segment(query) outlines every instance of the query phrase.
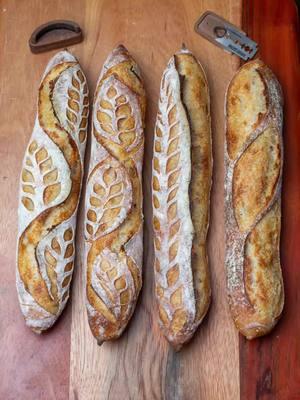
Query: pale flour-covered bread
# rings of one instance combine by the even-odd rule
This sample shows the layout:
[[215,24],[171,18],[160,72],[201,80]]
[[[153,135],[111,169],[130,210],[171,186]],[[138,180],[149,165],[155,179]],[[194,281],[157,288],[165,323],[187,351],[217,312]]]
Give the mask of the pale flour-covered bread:
[[64,308],[69,296],[69,291],[74,265],[75,250],[74,246],[76,223],[76,215],[80,194],[83,172],[83,162],[85,149],[89,107],[88,89],[85,77],[78,62],[73,55],[65,50],[55,55],[48,64],[40,85],[38,95],[38,110],[33,132],[24,156],[20,180],[20,193],[18,213],[17,271],[16,276],[17,288],[21,309],[27,325],[34,331],[39,333],[51,327],[55,322]]
[[153,217],[155,260],[155,289],[158,305],[160,326],[167,339],[177,350],[190,339],[206,314],[210,303],[211,294],[206,247],[206,239],[209,221],[210,192],[212,175],[211,125],[210,116],[210,104],[208,86],[204,71],[199,63],[188,50],[182,50],[171,58],[162,77],[154,142],[152,191],[153,201]]
[[258,59],[244,65],[235,75],[228,88],[226,102],[226,125],[225,166],[226,167],[225,188],[226,257],[228,295],[231,312],[237,328],[245,336],[250,339],[266,334],[273,328],[281,314],[284,302],[284,292],[279,253],[281,217],[281,183],[283,156],[282,131],[283,113],[282,109],[283,101],[280,85],[271,70]]
[[86,262],[86,303],[90,328],[98,343],[118,338],[126,327],[135,307],[142,283],[143,226],[142,203],[142,168],[144,145],[144,137],[143,133],[146,101],[144,88],[137,65],[123,45],[114,49],[105,62],[95,91],[92,117],[93,129],[91,148],[91,157],[86,191],[85,216]]

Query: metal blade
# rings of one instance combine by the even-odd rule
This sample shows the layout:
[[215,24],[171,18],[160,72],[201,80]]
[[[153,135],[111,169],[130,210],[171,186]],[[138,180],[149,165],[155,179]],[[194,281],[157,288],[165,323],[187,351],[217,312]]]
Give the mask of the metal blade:
[[216,45],[228,51],[237,55],[244,60],[247,60],[253,58],[258,49],[257,43],[247,37],[247,35],[242,31],[221,17],[211,12],[205,12],[195,24],[195,31]]

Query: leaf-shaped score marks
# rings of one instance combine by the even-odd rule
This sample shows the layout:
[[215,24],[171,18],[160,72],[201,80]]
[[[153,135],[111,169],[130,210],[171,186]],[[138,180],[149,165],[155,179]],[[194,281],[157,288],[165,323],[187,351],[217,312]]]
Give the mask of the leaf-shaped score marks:
[[78,138],[80,143],[84,142],[86,138],[86,132],[88,120],[89,107],[88,106],[89,102],[88,97],[88,90],[86,80],[82,72],[79,70],[72,76],[72,87],[68,91],[68,105],[66,111],[66,115],[68,120],[68,124],[73,134],[78,131]]
[[[153,167],[154,174],[153,181],[153,203],[154,207],[153,224],[155,232],[159,233],[162,226],[169,226],[169,235],[155,239],[157,252],[165,252],[167,257],[166,259],[172,266],[175,261],[179,249],[178,235],[180,228],[180,221],[178,220],[177,199],[177,195],[179,187],[179,181],[180,171],[179,166],[180,160],[179,137],[179,124],[177,118],[178,113],[177,108],[170,91],[169,84],[166,88],[167,100],[165,99],[159,110],[155,132]],[[163,155],[167,159],[162,169],[160,160]],[[161,110],[165,106],[165,113],[163,117]],[[158,182],[164,182],[163,189]]]
[[154,143],[152,188],[155,259],[154,267],[155,273],[156,295],[158,301],[160,320],[168,337],[172,339],[189,323],[193,322],[195,313],[194,302],[193,278],[191,266],[191,254],[193,234],[193,229],[188,202],[190,173],[190,132],[185,110],[182,104],[179,78],[172,58],[162,80],[158,113],[156,122]]
[[125,86],[112,75],[102,86],[95,104],[95,113],[94,118],[96,130],[109,139],[121,145],[128,151],[139,145],[142,139],[142,127],[140,112],[135,113],[134,111],[139,109],[136,97],[133,93],[129,92],[127,87]]
[[21,175],[22,185],[21,190],[22,188],[21,202],[28,211],[35,211],[36,204],[35,204],[37,192],[39,188],[42,188],[43,196],[42,200],[45,205],[49,205],[57,198],[61,191],[61,184],[58,180],[58,169],[53,164],[52,158],[44,146],[39,146],[36,140],[33,140],[29,146],[25,158],[25,163]]
[[87,239],[93,240],[107,234],[115,229],[125,220],[132,203],[132,195],[131,184],[125,170],[120,163],[110,156],[104,164],[99,164],[94,171],[89,179],[87,192],[89,193],[87,206],[86,221],[86,235]]
[[80,143],[84,143],[86,139],[86,133],[88,121],[89,108],[88,89],[86,80],[78,64],[63,72],[55,83],[53,91],[53,104],[56,115],[62,127],[66,130]]
[[[47,283],[50,295],[56,302],[60,297],[62,298],[61,302],[64,303],[68,297],[70,282],[72,277],[74,262],[74,246],[73,242],[74,238],[73,230],[71,227],[66,229],[60,234],[46,238],[46,242],[43,253],[47,276],[49,281]],[[62,296],[58,296],[60,292],[62,292]]]
[[101,312],[106,319],[112,322],[119,321],[121,326],[123,321],[127,319],[131,312],[140,289],[141,279],[139,271],[131,258],[127,256],[114,253],[107,248],[105,248],[96,259],[93,266],[92,277],[92,287],[102,301]]

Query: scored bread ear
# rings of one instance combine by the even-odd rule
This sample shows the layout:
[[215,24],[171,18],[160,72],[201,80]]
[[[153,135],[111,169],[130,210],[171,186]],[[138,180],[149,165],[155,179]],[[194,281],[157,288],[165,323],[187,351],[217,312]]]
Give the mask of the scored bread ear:
[[153,218],[155,257],[154,267],[155,277],[155,289],[158,306],[159,322],[163,332],[169,342],[178,350],[185,343],[190,340],[209,308],[211,292],[206,247],[206,240],[209,221],[209,210],[212,173],[211,127],[209,94],[207,81],[202,66],[187,49],[183,49],[171,58],[162,76],[155,132],[153,156],[153,178],[152,182],[153,200]]

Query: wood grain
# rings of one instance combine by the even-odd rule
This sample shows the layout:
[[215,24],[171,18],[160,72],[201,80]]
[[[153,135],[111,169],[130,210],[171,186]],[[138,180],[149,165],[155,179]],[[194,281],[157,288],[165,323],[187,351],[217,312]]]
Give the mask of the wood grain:
[[[122,42],[134,56],[140,67],[145,80],[148,101],[144,171],[144,211],[145,215],[144,260],[144,284],[136,311],[128,329],[120,340],[97,347],[89,331],[84,308],[84,291],[83,278],[78,267],[74,288],[76,295],[72,304],[72,320],[70,398],[75,399],[160,399],[237,399],[239,391],[238,360],[238,336],[229,317],[225,295],[224,256],[223,239],[224,235],[223,214],[223,133],[224,126],[223,103],[226,86],[237,66],[237,59],[228,56],[192,32],[194,23],[201,13],[210,8],[239,25],[240,11],[239,2],[233,1],[222,7],[222,2],[210,1],[158,1],[133,3],[116,1],[112,4],[95,2],[93,9],[87,11],[86,18],[89,22],[89,32],[86,46],[89,52],[88,57],[92,66],[91,91],[95,82],[95,77],[107,55],[117,43]],[[211,89],[212,103],[214,151],[214,186],[212,198],[212,214],[209,245],[212,278],[213,302],[209,315],[191,343],[181,352],[177,354],[167,345],[158,328],[153,292],[153,247],[152,240],[150,182],[151,174],[152,142],[161,75],[169,58],[184,42],[199,58],[206,69]]]
[[[225,295],[223,188],[224,96],[227,85],[238,65],[238,60],[228,55],[193,32],[193,25],[200,14],[209,9],[240,25],[241,0],[179,0],[127,1],[75,0],[71,1],[1,0],[0,5],[0,49],[3,56],[0,65],[1,147],[2,165],[0,177],[3,189],[0,194],[0,216],[2,223],[0,227],[0,290],[1,326],[2,339],[0,346],[0,397],[11,400],[23,399],[64,400],[68,397],[72,400],[163,399],[177,399],[234,400],[239,398],[239,372],[238,335],[231,321]],[[136,59],[144,76],[148,100],[144,176],[145,251],[144,256],[144,284],[135,314],[126,332],[120,340],[98,347],[89,330],[84,303],[83,238],[83,213],[81,208],[77,242],[77,259],[71,301],[56,327],[47,334],[38,338],[26,328],[18,306],[15,285],[15,245],[18,178],[23,154],[33,126],[37,91],[42,72],[54,51],[37,55],[30,54],[27,41],[34,28],[50,19],[74,19],[82,27],[85,37],[84,42],[70,48],[79,61],[87,76],[91,96],[104,60],[117,43],[123,43]],[[181,47],[183,41],[198,58],[206,69],[211,92],[214,167],[209,248],[213,301],[209,314],[190,344],[178,354],[174,353],[163,338],[157,324],[153,290],[153,255],[150,181],[151,175],[152,142],[161,75],[170,56]]]
[[[71,309],[69,305],[55,328],[42,336],[35,335],[26,327],[18,304],[15,280],[15,256],[16,250],[18,181],[24,152],[33,128],[39,83],[46,65],[53,53],[35,56],[30,53],[27,41],[34,27],[52,16],[48,6],[42,13],[37,6],[37,2],[31,2],[31,6],[36,12],[29,12],[27,1],[0,1],[0,50],[1,54],[0,79],[0,102],[2,113],[0,135],[1,143],[0,147],[2,164],[0,176],[1,183],[0,218],[1,222],[0,235],[0,305],[1,314],[0,331],[2,336],[0,346],[0,398],[13,400],[22,398],[26,400],[37,399],[65,400],[68,393],[69,377]],[[70,4],[58,3],[55,15],[61,12],[67,15],[70,11]],[[76,15],[81,11],[77,5],[77,10]],[[15,34],[18,26],[19,34]]]
[[240,358],[241,400],[287,400],[295,400],[300,398],[300,343],[298,333],[300,329],[299,297],[300,263],[299,231],[300,221],[300,183],[299,176],[300,154],[300,122],[299,115],[300,93],[299,48],[299,23],[295,1],[289,0],[284,2],[269,0],[262,1],[256,0],[244,1],[243,20],[243,28],[260,46],[259,56],[273,70],[282,86],[284,95],[284,128],[283,133],[285,152],[283,178],[281,251],[282,266],[285,289],[285,306],[283,316],[271,335],[249,342],[240,336]]

